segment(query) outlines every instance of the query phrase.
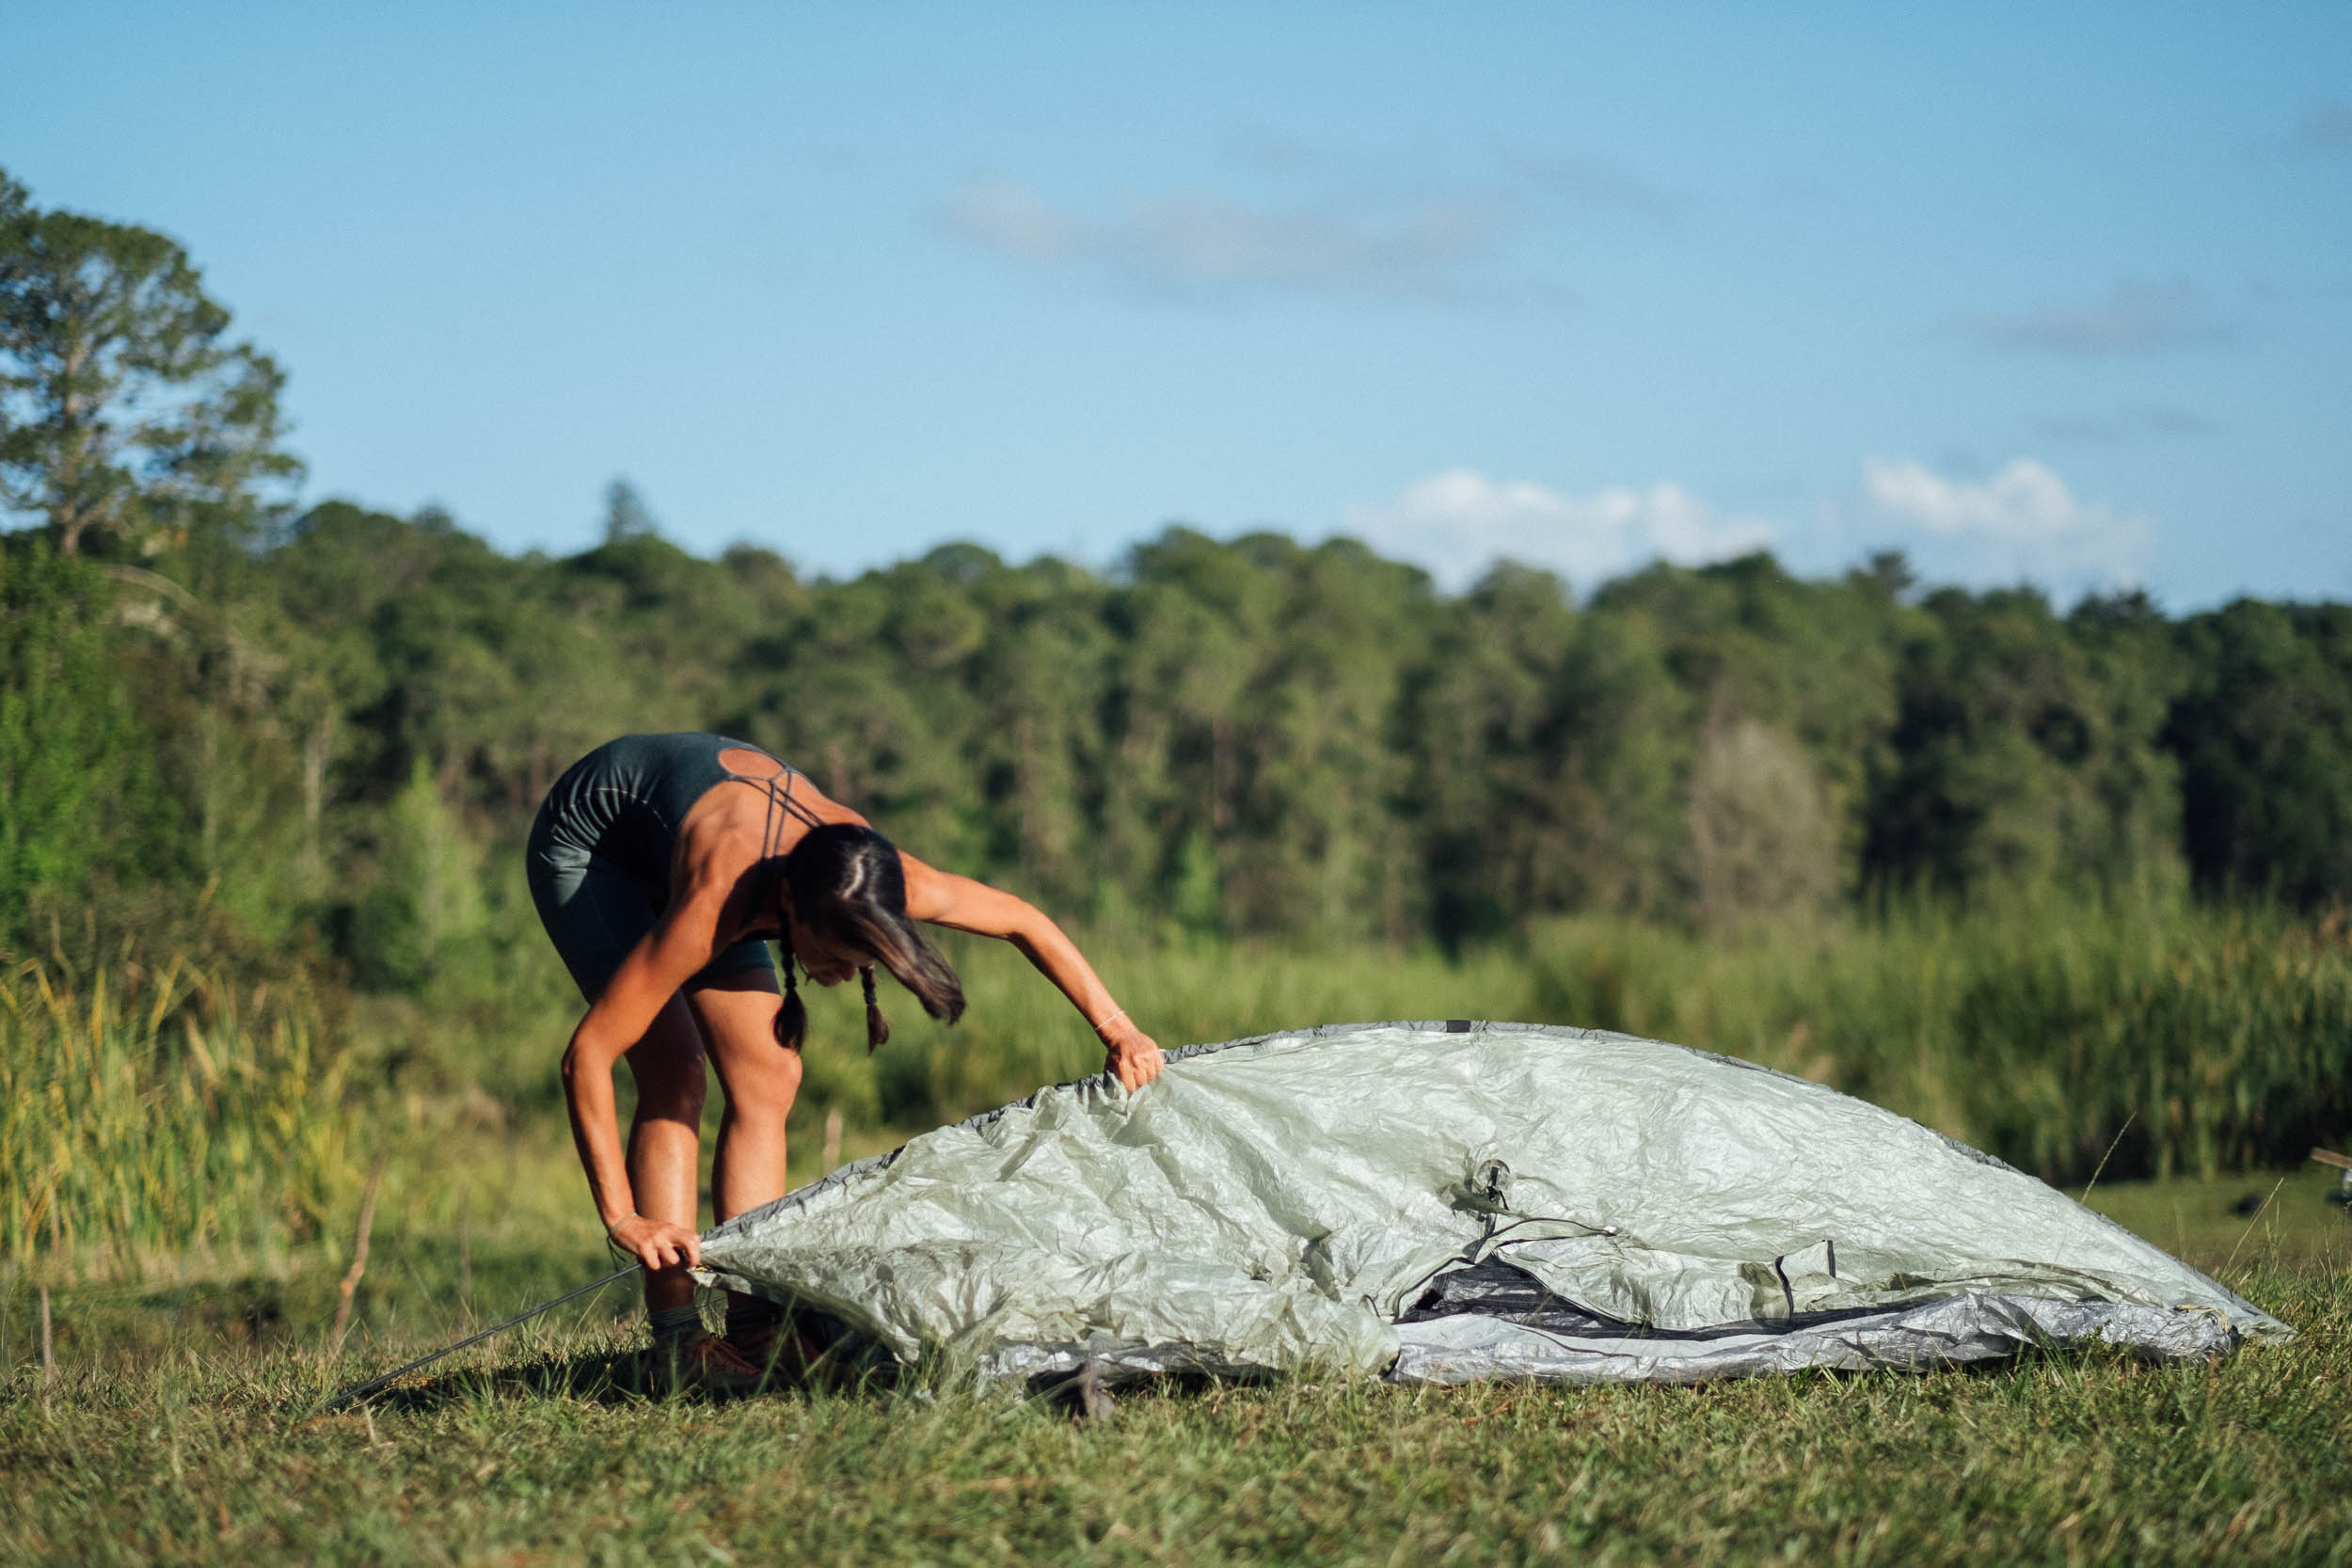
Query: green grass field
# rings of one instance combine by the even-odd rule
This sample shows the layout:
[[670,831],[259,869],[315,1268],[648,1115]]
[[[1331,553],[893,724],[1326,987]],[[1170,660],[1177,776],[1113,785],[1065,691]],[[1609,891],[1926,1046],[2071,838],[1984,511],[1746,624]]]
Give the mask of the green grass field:
[[[641,1399],[619,1374],[640,1332],[628,1285],[540,1320],[363,1412],[312,1417],[319,1397],[610,1268],[562,1129],[551,1068],[576,1007],[547,970],[521,964],[498,993],[334,1010],[161,967],[0,975],[0,1561],[840,1562],[1343,1560],[2352,1562],[2352,1226],[2302,1150],[2352,1124],[2352,944],[2344,927],[2220,913],[2073,909],[1765,932],[1735,942],[1605,922],[1564,923],[1518,948],[1442,958],[1095,942],[1097,957],[1131,1008],[1169,1045],[1346,1019],[1467,1016],[1604,1024],[1741,1055],[1864,1094],[2070,1185],[2113,1154],[2090,1203],[2232,1284],[2300,1331],[2213,1366],[2151,1367],[2098,1351],[1927,1376],[1824,1374],[1692,1388],[1420,1390],[1302,1380],[1130,1392],[1105,1426],[1005,1395],[873,1386],[788,1391],[725,1406]],[[820,997],[792,1152],[795,1181],[820,1174],[830,1117],[842,1160],[1100,1063],[1081,1025],[1008,954],[962,945],[974,1015],[951,1034],[898,1006],[898,1042],[864,1057],[848,998]],[[385,1170],[366,1271],[340,1355],[330,1337],[362,1185],[379,1159]]]
[[[622,1289],[527,1328],[366,1412],[310,1417],[320,1392],[468,1323],[452,1250],[391,1243],[370,1264],[368,1323],[340,1363],[324,1355],[335,1279],[325,1268],[274,1277],[52,1290],[55,1377],[38,1367],[36,1303],[19,1281],[5,1301],[9,1372],[0,1442],[10,1506],[0,1523],[0,1560],[14,1561],[753,1562],[1711,1561],[2344,1562],[2352,1557],[2352,1229],[2310,1171],[2287,1177],[2121,1184],[2092,1194],[2095,1205],[2187,1254],[2296,1325],[2300,1337],[2204,1367],[2150,1367],[2105,1352],[2042,1355],[1998,1370],[1795,1377],[1689,1388],[1567,1389],[1500,1385],[1439,1390],[1302,1381],[1130,1392],[1105,1425],[1011,1397],[875,1386],[788,1391],[723,1406],[644,1400],[615,1386],[611,1369],[634,1338]],[[487,1237],[468,1268],[476,1313],[500,1313],[584,1276],[600,1261],[577,1237],[543,1249],[516,1234]],[[2277,1188],[2270,1209],[2249,1223],[2233,1206]]]

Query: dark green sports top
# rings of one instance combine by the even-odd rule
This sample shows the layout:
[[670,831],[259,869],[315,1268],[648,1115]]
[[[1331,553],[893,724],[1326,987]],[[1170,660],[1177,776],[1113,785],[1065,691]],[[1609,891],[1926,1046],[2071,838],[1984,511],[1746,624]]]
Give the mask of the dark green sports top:
[[[735,778],[718,760],[722,750],[739,748],[768,755],[763,749],[740,740],[704,732],[625,736],[600,746],[575,764],[554,784],[540,812],[550,842],[606,860],[645,889],[658,908],[666,906],[678,831],[690,810],[712,786]],[[786,772],[769,790],[777,811],[814,824],[817,818],[790,799],[796,772],[779,763]]]

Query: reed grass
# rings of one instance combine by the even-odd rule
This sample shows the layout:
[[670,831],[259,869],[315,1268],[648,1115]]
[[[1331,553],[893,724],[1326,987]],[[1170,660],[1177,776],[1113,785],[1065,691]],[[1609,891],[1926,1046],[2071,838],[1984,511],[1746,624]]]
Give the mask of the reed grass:
[[[1605,1027],[1713,1050],[1830,1084],[1910,1116],[2056,1181],[2080,1183],[2112,1147],[2106,1180],[2287,1164],[2352,1134],[2352,934],[2342,918],[2071,898],[1958,911],[1933,905],[1718,937],[1601,918],[1563,920],[1452,960],[1433,951],[1306,951],[1102,930],[1085,945],[1130,1012],[1168,1046],[1346,1021],[1460,1016]],[[554,1069],[579,1006],[526,957],[510,979],[511,1006],[358,1014],[356,1024],[329,1028],[316,1008],[171,961],[151,974],[127,961],[70,974],[30,963],[0,975],[0,1257],[53,1273],[129,1270],[221,1252],[246,1259],[313,1243],[331,1255],[348,1241],[358,1166],[388,1154],[387,1222],[453,1227],[467,1192],[552,1230],[578,1203]],[[1102,1066],[1086,1023],[1002,943],[951,939],[972,1007],[953,1030],[886,994],[898,1037],[868,1057],[855,988],[812,995],[806,1080],[793,1126],[795,1180],[816,1177],[828,1117],[839,1115],[846,1158]]]
[[2341,914],[2308,922],[2268,908],[2223,909],[2080,899],[2031,899],[1968,912],[1915,906],[1870,922],[1782,928],[1731,943],[1612,924],[1583,923],[1554,929],[1530,957],[1541,977],[1537,1014],[1675,1040],[1814,1078],[1914,1117],[2054,1181],[2083,1181],[2105,1156],[2112,1180],[2294,1164],[2316,1143],[2340,1141],[2352,1128],[2352,935]]
[[139,1272],[149,1259],[230,1251],[262,1259],[313,1236],[347,1185],[355,1110],[346,1093],[349,1053],[297,1004],[273,1003],[265,986],[245,989],[172,958],[151,973],[129,961],[94,969],[84,981],[36,961],[0,974],[0,1256],[22,1267],[75,1275]]
[[[1100,939],[1089,950],[1129,1010],[1168,1046],[1347,1021],[1476,1017],[1613,1029],[1741,1057],[1856,1093],[2057,1181],[2082,1181],[2112,1146],[2110,1179],[2289,1164],[2352,1132],[2352,933],[2341,914],[2311,922],[2267,908],[2209,910],[2168,902],[2029,897],[1965,911],[1922,903],[1865,919],[1781,925],[1729,938],[1598,917],[1539,925],[1518,945],[1484,949],[1451,961],[1433,952],[1323,952]],[[898,1044],[868,1062],[831,1043],[854,1037],[850,1008],[819,1006],[807,1091],[816,1104],[839,1104],[852,1124],[917,1127],[985,1108],[1037,1086],[1100,1069],[1100,1048],[1059,998],[993,944],[961,942],[955,953],[973,998],[970,1015],[952,1032],[915,1018]]]

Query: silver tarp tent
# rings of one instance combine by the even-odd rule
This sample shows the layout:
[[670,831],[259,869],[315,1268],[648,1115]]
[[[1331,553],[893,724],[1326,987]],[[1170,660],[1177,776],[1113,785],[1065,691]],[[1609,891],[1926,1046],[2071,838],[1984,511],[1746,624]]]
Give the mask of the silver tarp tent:
[[857,1164],[717,1228],[704,1241],[705,1280],[826,1310],[903,1359],[936,1357],[990,1378],[1191,1371],[1231,1375],[1309,1368],[1404,1380],[1682,1381],[1812,1367],[1913,1369],[2009,1355],[2030,1344],[2102,1340],[2164,1358],[2207,1354],[2291,1331],[2235,1294],[2036,1180],[1905,1118],[1820,1085],[1724,1057],[1607,1032],[1461,1021],[1333,1026],[1185,1049],[1138,1095],[1100,1078],[1060,1085]]

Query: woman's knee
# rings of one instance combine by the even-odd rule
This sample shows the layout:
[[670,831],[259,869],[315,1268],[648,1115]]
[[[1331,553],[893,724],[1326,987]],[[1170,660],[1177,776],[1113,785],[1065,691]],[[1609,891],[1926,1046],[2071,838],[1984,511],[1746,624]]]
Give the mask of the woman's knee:
[[704,1042],[694,1018],[675,996],[657,1016],[653,1026],[625,1056],[637,1091],[637,1120],[679,1120],[698,1127],[708,1088]]
[[634,1117],[637,1122],[657,1121],[676,1121],[690,1128],[699,1128],[707,1097],[707,1089],[702,1074],[698,1070],[690,1076],[665,1082],[649,1088],[641,1082]]
[[728,1115],[739,1121],[781,1123],[789,1116],[804,1074],[799,1053],[773,1047],[755,1061],[731,1063],[723,1083]]
[[731,975],[693,989],[688,993],[728,1101],[730,1114],[744,1121],[780,1120],[789,1113],[803,1077],[800,1053],[777,1043],[775,1024],[780,999],[771,972],[762,970]]

